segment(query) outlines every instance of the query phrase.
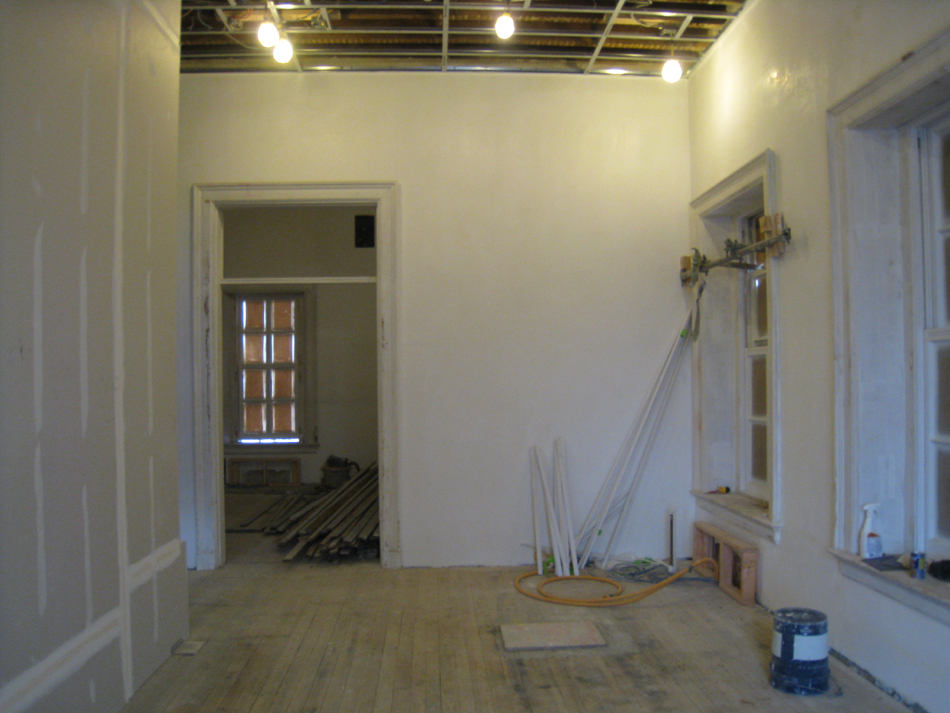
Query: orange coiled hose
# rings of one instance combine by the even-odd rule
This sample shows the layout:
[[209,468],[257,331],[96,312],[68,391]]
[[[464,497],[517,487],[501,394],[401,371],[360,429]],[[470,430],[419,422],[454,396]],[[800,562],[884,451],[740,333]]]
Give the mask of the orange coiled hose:
[[[526,596],[546,602],[576,606],[598,607],[603,606],[617,606],[636,602],[649,596],[682,577],[697,566],[707,564],[712,566],[716,579],[718,579],[718,563],[710,558],[704,558],[694,562],[690,566],[657,583],[643,589],[624,594],[622,585],[614,580],[590,575],[577,575],[553,577],[545,580],[538,584],[536,592],[529,591],[522,586],[522,581],[532,576],[539,576],[534,572],[529,572],[515,579],[515,586],[518,591]],[[589,599],[556,596],[543,591],[544,587],[560,581],[594,581],[609,584],[616,588],[616,592]]]

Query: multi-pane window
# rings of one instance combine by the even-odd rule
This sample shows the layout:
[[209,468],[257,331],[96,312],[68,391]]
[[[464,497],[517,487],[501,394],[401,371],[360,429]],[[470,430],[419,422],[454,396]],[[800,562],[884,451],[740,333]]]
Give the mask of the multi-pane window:
[[926,463],[927,551],[930,556],[950,557],[950,121],[931,132],[930,151],[932,211],[925,247],[925,308],[924,351],[927,363],[925,393],[927,418],[925,450]]
[[[743,388],[740,411],[742,431],[740,461],[742,465],[742,489],[749,494],[766,500],[770,499],[770,456],[771,428],[769,386],[770,380],[770,335],[768,293],[768,261],[764,252],[756,252],[749,259],[752,268],[743,271],[740,276],[744,321],[742,357],[740,371]],[[745,220],[743,228],[743,243],[760,242],[765,237],[760,225],[761,215],[754,215]]]
[[237,328],[239,425],[239,442],[246,444],[300,443],[300,433],[298,422],[299,335],[298,330],[299,297],[293,295],[271,296],[248,295],[237,298]]

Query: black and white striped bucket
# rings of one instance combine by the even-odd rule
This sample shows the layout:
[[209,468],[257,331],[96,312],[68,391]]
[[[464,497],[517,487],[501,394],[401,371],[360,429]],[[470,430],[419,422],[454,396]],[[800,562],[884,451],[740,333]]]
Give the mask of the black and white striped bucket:
[[815,610],[799,608],[778,609],[774,616],[772,655],[770,669],[772,686],[781,691],[803,695],[813,695],[828,692],[830,672],[828,658],[828,624],[826,615]]

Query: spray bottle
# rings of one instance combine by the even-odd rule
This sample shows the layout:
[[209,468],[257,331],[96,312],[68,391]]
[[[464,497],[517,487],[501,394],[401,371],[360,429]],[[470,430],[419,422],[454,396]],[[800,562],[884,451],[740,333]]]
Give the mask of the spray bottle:
[[859,536],[859,556],[863,559],[880,558],[883,554],[881,540],[880,536],[872,531],[873,519],[873,514],[877,512],[879,506],[876,502],[863,505],[864,514],[864,519]]

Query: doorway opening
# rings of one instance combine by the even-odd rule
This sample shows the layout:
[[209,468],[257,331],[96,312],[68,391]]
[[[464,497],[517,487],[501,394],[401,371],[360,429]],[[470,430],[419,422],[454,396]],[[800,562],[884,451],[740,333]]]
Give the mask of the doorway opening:
[[[182,473],[182,538],[189,541],[189,567],[211,570],[225,561],[225,470],[240,475],[240,462],[246,457],[293,462],[292,477],[313,483],[321,477],[320,463],[329,456],[375,458],[379,472],[379,552],[383,567],[398,567],[401,563],[397,508],[392,337],[394,324],[396,192],[393,184],[356,184],[324,186],[195,186],[193,198],[193,410],[194,467],[190,478]],[[244,303],[281,315],[276,330],[254,329],[248,338],[254,343],[294,345],[294,354],[311,351],[305,361],[294,367],[285,347],[278,364],[266,364],[266,370],[243,375],[224,347],[235,342],[237,325],[229,316]],[[363,383],[362,403],[334,401],[332,379],[318,372],[341,355],[333,353],[333,331],[359,313],[373,319],[373,326],[349,337],[362,342],[363,373],[355,368],[349,376]],[[349,231],[325,226],[334,236],[306,256],[301,253],[302,230],[290,228],[279,238],[279,226],[266,227],[268,221],[293,221],[295,216],[304,222],[315,217],[328,223],[349,221]],[[234,398],[229,383],[247,376],[272,385],[245,402]],[[292,310],[311,313],[299,335],[290,330]],[[375,228],[370,252],[366,229],[368,216],[373,216]],[[366,364],[373,364],[375,384],[366,389]],[[319,330],[314,317],[320,308],[329,309]],[[341,240],[352,239],[355,224],[355,241],[344,249]],[[280,258],[280,253],[297,254],[295,259]],[[258,238],[262,229],[269,233],[265,240]]]

